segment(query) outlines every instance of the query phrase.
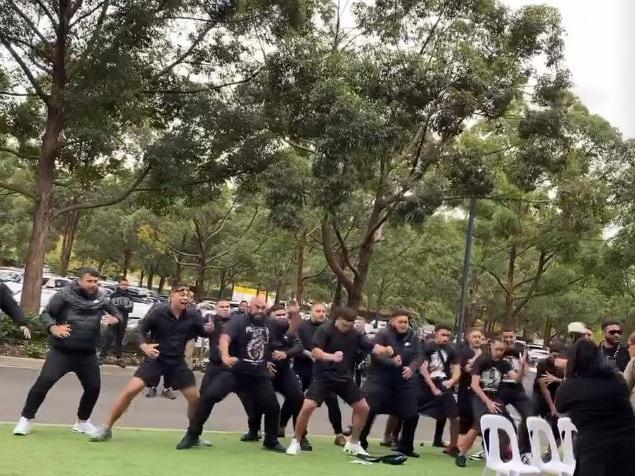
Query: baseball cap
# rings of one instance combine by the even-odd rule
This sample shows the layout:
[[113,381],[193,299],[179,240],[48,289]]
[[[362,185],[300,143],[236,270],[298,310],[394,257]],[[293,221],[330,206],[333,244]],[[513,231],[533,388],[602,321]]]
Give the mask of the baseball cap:
[[587,332],[587,328],[583,323],[579,322],[573,322],[568,325],[567,331],[569,334],[574,333],[580,334],[584,334]]

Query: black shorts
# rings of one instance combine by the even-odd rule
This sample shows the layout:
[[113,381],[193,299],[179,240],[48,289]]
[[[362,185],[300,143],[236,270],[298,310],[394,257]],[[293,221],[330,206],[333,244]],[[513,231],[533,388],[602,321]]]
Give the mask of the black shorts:
[[423,383],[424,389],[419,399],[418,409],[420,413],[431,417],[437,419],[447,418],[452,419],[459,417],[459,409],[452,389],[448,389],[442,385],[441,380],[433,380],[437,387],[442,392],[441,395],[434,395],[427,384]]
[[[478,430],[480,433],[480,423],[481,417],[488,414],[492,414],[489,410],[485,404],[479,397],[474,394],[472,397],[473,421],[473,425],[472,428]],[[496,395],[488,394],[488,397],[492,400],[500,404],[502,409],[500,415],[505,417],[513,422],[513,421],[505,408],[505,406],[501,400]]]
[[362,392],[369,406],[372,413],[394,415],[403,418],[410,418],[417,415],[417,395],[415,385],[392,385],[385,383],[375,381],[370,377],[363,385]]
[[193,373],[184,360],[180,361],[169,362],[149,359],[146,358],[138,367],[134,376],[141,379],[149,387],[156,386],[161,376],[164,376],[164,385],[167,381],[173,390],[181,390],[190,387],[195,386],[196,382]]
[[306,393],[306,398],[315,402],[320,405],[330,396],[333,394],[343,399],[347,404],[351,405],[358,402],[363,399],[360,389],[356,385],[352,378],[344,381],[328,381],[320,379],[313,379]]

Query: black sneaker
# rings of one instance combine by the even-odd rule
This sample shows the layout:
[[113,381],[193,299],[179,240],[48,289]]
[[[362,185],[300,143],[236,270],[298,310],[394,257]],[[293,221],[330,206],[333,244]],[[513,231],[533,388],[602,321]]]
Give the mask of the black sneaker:
[[305,437],[300,440],[300,447],[302,451],[312,451],[312,446],[309,441],[306,437]]
[[464,468],[466,465],[467,459],[465,455],[460,454],[456,457],[455,462],[456,466]]
[[274,452],[281,453],[285,453],[286,449],[276,440],[276,441],[267,442],[263,442],[263,449]]
[[407,451],[399,450],[398,448],[397,453],[398,453],[411,458],[420,458],[420,454],[413,451]]
[[256,442],[260,440],[260,436],[256,433],[250,432],[246,432],[241,436],[240,440],[243,442]]
[[200,443],[199,441],[199,437],[191,434],[192,433],[187,432],[181,441],[177,444],[176,449],[179,450],[189,449],[193,447],[198,447]]

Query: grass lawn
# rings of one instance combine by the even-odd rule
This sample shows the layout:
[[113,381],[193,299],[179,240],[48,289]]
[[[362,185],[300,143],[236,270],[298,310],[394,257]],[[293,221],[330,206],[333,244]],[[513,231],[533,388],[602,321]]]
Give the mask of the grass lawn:
[[73,434],[68,427],[38,426],[28,437],[17,437],[11,434],[12,426],[4,424],[0,427],[0,476],[35,476],[147,476],[193,476],[213,474],[224,476],[283,476],[290,473],[296,476],[326,476],[344,473],[348,476],[365,475],[434,476],[445,475],[470,476],[481,475],[482,463],[470,462],[465,469],[455,467],[453,459],[432,448],[420,448],[421,459],[409,459],[403,466],[392,466],[379,463],[368,466],[350,463],[354,458],[345,455],[333,445],[332,439],[313,438],[314,451],[295,457],[261,451],[260,444],[240,442],[237,434],[219,433],[206,433],[206,438],[212,441],[214,447],[180,451],[173,449],[183,433],[171,431],[139,430],[116,430],[112,441],[104,443],[90,443],[85,436]]

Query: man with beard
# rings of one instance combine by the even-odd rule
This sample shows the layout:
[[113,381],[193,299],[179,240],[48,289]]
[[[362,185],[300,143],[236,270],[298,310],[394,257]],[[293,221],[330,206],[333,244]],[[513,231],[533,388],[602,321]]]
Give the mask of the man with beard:
[[344,307],[334,310],[334,321],[323,325],[314,333],[312,354],[316,361],[313,379],[306,394],[303,406],[296,423],[295,436],[287,450],[287,455],[298,455],[301,450],[300,442],[305,433],[312,413],[327,397],[333,394],[341,398],[353,408],[353,427],[350,439],[344,446],[345,453],[368,455],[359,442],[359,437],[368,415],[369,407],[353,379],[353,363],[356,351],[363,350],[377,356],[393,356],[393,348],[371,343],[367,337],[353,328],[357,312],[349,308]]
[[118,324],[111,326],[102,346],[99,359],[102,364],[114,341],[115,354],[119,367],[123,368],[127,367],[122,359],[123,344],[130,312],[132,312],[134,304],[132,300],[128,288],[130,282],[124,277],[119,280],[118,285],[115,291],[110,297],[110,301],[117,309],[122,319]]
[[602,330],[604,334],[604,339],[600,344],[600,349],[606,363],[623,373],[630,359],[627,348],[621,344],[621,338],[623,333],[621,325],[617,322],[607,320],[602,323]]
[[146,357],[137,369],[134,375],[117,399],[106,422],[90,440],[97,442],[111,440],[113,426],[128,408],[133,399],[146,387],[154,385],[162,375],[165,382],[170,382],[172,388],[180,390],[188,403],[188,415],[194,413],[199,397],[194,375],[185,360],[185,348],[188,341],[199,336],[208,336],[212,331],[212,325],[203,321],[200,311],[190,305],[191,293],[187,286],[175,284],[172,289],[169,303],[156,305],[151,308],[138,325],[138,333],[141,343],[140,347]]
[[244,317],[232,318],[221,334],[219,341],[219,347],[223,368],[204,389],[195,412],[190,417],[190,422],[187,432],[177,446],[178,450],[188,449],[199,444],[199,440],[205,422],[215,405],[221,401],[230,393],[243,392],[254,397],[253,405],[254,411],[265,413],[265,435],[262,448],[277,452],[284,452],[284,448],[280,444],[277,437],[280,411],[268,366],[272,356],[272,338],[266,317],[266,303],[263,297],[257,296],[250,301],[248,316]]
[[459,412],[457,403],[454,397],[454,386],[458,383],[460,376],[460,359],[458,353],[450,343],[451,331],[449,327],[444,325],[438,325],[435,329],[435,335],[434,340],[425,344],[423,352],[423,363],[421,367],[421,374],[423,378],[423,393],[419,409],[420,413],[428,415],[437,420],[446,419],[450,420],[450,445],[442,451],[455,458],[458,454]]
[[[303,392],[306,391],[312,382],[315,359],[311,351],[313,344],[313,337],[317,329],[326,322],[327,318],[326,307],[323,303],[317,303],[312,306],[310,319],[301,321],[298,333],[304,349],[302,353],[294,358],[293,365],[294,370],[301,382]],[[342,417],[337,398],[333,395],[329,395],[324,402],[327,408],[329,421],[333,429],[335,435],[335,444],[343,447],[346,443],[346,439],[343,433],[342,422]],[[309,450],[311,446],[305,434],[301,442],[304,451]],[[288,422],[288,415],[282,415],[280,425],[286,427]]]
[[[304,398],[299,382],[290,365],[290,360],[302,352],[303,348],[300,339],[290,331],[287,312],[281,305],[274,305],[269,311],[268,325],[271,333],[272,363],[269,370],[273,373],[273,382],[274,390],[283,396],[284,400],[280,413],[280,420],[285,416],[287,422],[291,416],[295,418],[299,412]],[[253,408],[253,395],[246,395],[250,402],[248,439],[243,436],[242,441],[254,441],[258,439],[258,434],[261,426],[262,414]],[[284,437],[285,427],[279,426],[278,437]]]
[[43,323],[50,335],[49,340],[50,349],[38,378],[29,392],[20,418],[13,432],[17,435],[26,435],[30,433],[36,413],[43,402],[48,392],[56,382],[69,372],[75,372],[84,390],[77,413],[77,421],[72,430],[79,433],[93,434],[96,430],[89,420],[100,393],[101,382],[96,350],[100,335],[100,327],[102,323],[109,326],[116,325],[121,319],[116,308],[109,301],[105,293],[99,287],[99,272],[91,268],[84,268],[79,271],[79,278],[70,285],[63,288],[53,296],[40,316]]
[[377,333],[373,342],[386,347],[391,347],[395,354],[391,357],[373,355],[368,371],[368,376],[363,388],[363,392],[370,409],[369,415],[365,425],[360,435],[360,442],[363,448],[367,450],[368,444],[367,439],[376,415],[384,413],[391,415],[396,415],[404,419],[403,434],[395,450],[410,457],[419,457],[414,451],[413,443],[418,419],[417,414],[417,395],[414,377],[421,363],[421,352],[419,339],[410,327],[408,314],[404,311],[394,311],[391,316],[389,325]]

